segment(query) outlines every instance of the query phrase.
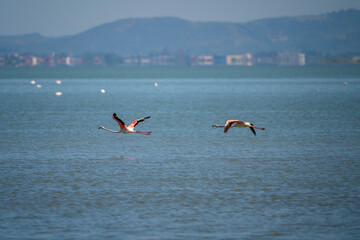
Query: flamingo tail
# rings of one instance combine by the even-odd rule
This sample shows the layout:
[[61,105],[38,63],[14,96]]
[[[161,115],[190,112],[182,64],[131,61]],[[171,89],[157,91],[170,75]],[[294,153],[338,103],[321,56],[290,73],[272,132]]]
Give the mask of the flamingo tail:
[[147,135],[149,135],[153,132],[147,132],[139,131],[135,131],[135,133],[137,133]]

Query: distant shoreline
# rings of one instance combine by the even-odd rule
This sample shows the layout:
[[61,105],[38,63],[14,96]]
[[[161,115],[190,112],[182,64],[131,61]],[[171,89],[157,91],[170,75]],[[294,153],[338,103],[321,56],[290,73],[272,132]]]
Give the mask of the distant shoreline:
[[317,78],[360,78],[360,69],[358,65],[350,64],[329,64],[325,65],[291,66],[254,66],[250,67],[240,66],[185,66],[171,66],[161,67],[157,66],[145,67],[32,67],[10,68],[0,68],[0,79],[210,79],[261,79],[268,78],[272,79],[281,78],[302,78],[306,79]]

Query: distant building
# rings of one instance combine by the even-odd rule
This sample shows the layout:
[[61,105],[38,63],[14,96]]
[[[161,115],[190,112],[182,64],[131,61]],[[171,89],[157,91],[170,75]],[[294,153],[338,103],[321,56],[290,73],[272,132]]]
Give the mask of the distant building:
[[31,66],[36,66],[38,64],[37,57],[35,56],[30,56],[31,62]]
[[255,60],[257,65],[273,65],[277,64],[277,52],[259,52],[255,54]]
[[66,57],[65,60],[65,64],[68,66],[72,65],[71,57]]
[[214,57],[210,55],[206,55],[208,56],[198,56],[197,59],[197,65],[201,65],[206,66],[214,65]]
[[[57,59],[57,63],[58,65],[73,66],[76,64],[76,59],[73,58],[73,57],[65,56],[67,57],[62,57]],[[49,58],[44,61],[50,66],[53,66],[54,64],[54,60],[53,58]]]
[[99,65],[97,66],[102,65],[102,61],[103,62],[101,57],[99,56],[95,56],[93,59],[93,64],[95,65]]
[[294,65],[303,66],[306,64],[305,59],[305,55],[304,53],[292,52],[279,52],[278,55],[278,64],[281,65]]
[[47,66],[55,66],[55,58],[53,53],[52,55],[45,57],[44,62]]
[[226,65],[236,65],[251,66],[253,65],[252,56],[251,54],[247,54],[245,55],[227,55],[226,58]]
[[306,65],[306,61],[305,54],[303,53],[299,53],[299,65],[302,66]]
[[174,56],[168,55],[155,55],[157,56],[152,56],[151,61],[150,59],[151,65],[158,66],[171,66],[175,65],[175,60]]
[[128,58],[124,58],[124,64],[127,65],[139,65],[139,61],[138,58],[130,57]]
[[[304,53],[294,52],[265,52],[257,53],[253,55],[249,53],[240,55],[203,55],[199,56],[195,55],[185,55],[182,51],[178,51],[173,55],[165,53],[145,55],[141,54],[134,56],[121,56],[114,54],[96,54],[88,53],[83,55],[61,54],[42,55],[38,56],[31,54],[24,55],[15,53],[0,54],[0,66],[8,67],[12,66],[16,67],[29,66],[75,66],[79,65],[92,66],[111,66],[115,65],[134,66],[198,66],[228,65],[231,66],[252,66],[253,64],[278,65],[297,65],[301,66],[306,65],[306,58]],[[347,62],[359,63],[360,59],[357,54],[347,58]],[[311,64],[311,54],[308,60]]]

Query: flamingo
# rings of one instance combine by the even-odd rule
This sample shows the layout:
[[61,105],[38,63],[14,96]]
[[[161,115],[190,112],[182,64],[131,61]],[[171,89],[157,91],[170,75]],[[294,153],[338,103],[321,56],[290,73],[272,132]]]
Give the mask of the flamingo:
[[228,128],[235,127],[242,128],[249,127],[250,129],[256,137],[256,133],[254,128],[262,130],[265,130],[265,128],[262,128],[254,126],[252,123],[248,122],[244,122],[237,120],[227,120],[225,126],[220,126],[216,124],[215,124],[211,127],[221,128],[219,127],[224,128],[224,133],[225,133],[230,129]]
[[100,125],[98,129],[102,129],[110,132],[117,133],[121,133],[125,134],[136,133],[147,135],[149,135],[153,132],[134,131],[134,127],[140,122],[144,121],[146,119],[150,118],[150,116],[134,120],[129,126],[126,126],[124,122],[120,119],[117,116],[115,112],[113,115],[113,119],[119,124],[120,128],[120,130],[118,131],[111,130],[106,128]]

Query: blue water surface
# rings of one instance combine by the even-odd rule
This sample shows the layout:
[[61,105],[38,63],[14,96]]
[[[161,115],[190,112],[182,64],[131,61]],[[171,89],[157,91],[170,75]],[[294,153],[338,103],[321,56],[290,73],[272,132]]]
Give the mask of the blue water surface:
[[[357,239],[360,235],[360,147],[360,80],[356,78],[295,78],[190,79],[61,79],[63,84],[57,85],[54,79],[2,79],[0,83],[0,154],[0,239]],[[140,117],[152,116],[136,126],[137,130],[153,132],[150,136],[138,134],[117,134],[97,129],[101,125],[117,131],[119,127],[112,118],[114,111],[127,124]],[[250,122],[267,130],[257,130],[257,137],[248,129],[232,128],[225,135],[222,129],[211,128],[214,123],[224,124],[227,119],[237,119]],[[35,80],[42,88],[29,84],[30,80]],[[55,95],[60,90],[63,96]],[[106,89],[105,95],[99,89]]]

